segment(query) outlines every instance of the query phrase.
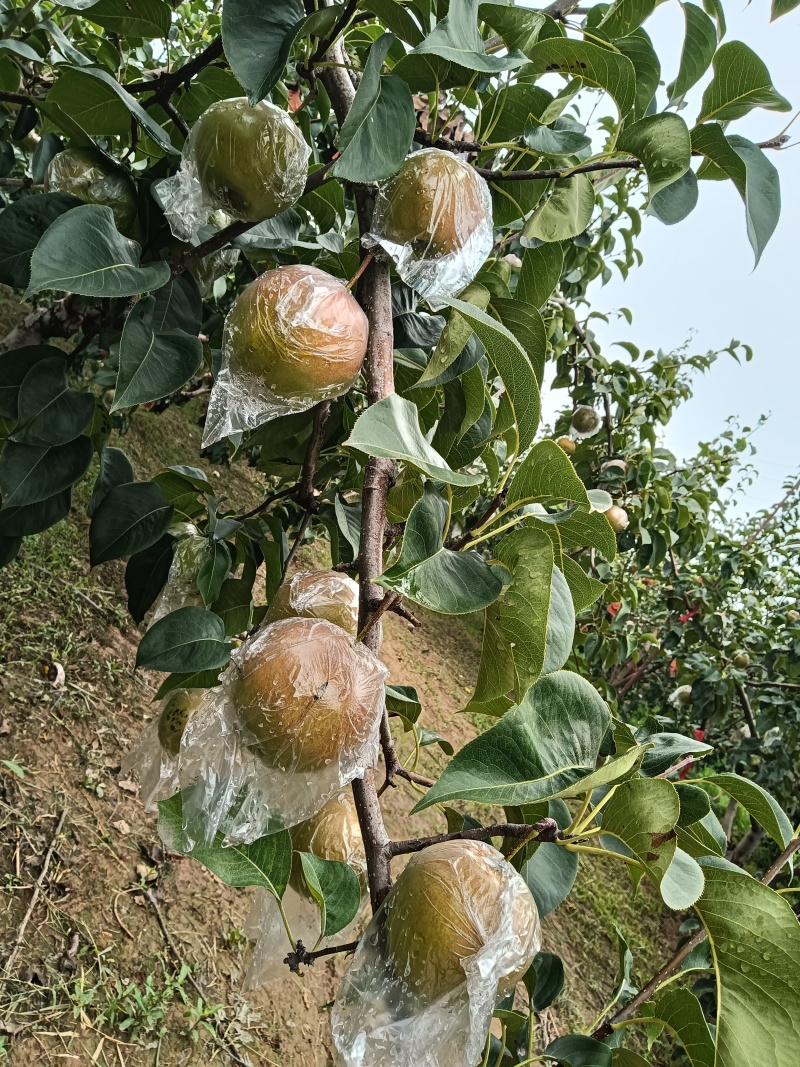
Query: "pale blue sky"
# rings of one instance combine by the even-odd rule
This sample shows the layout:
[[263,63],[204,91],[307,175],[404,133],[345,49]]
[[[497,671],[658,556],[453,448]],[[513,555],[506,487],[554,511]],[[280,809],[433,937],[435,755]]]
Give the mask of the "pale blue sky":
[[[743,203],[731,182],[700,182],[700,204],[684,222],[670,227],[646,216],[639,242],[645,262],[624,281],[616,270],[613,282],[590,291],[593,307],[608,311],[624,305],[634,313],[633,326],[615,317],[608,326],[596,322],[594,326],[607,351],[612,341],[631,340],[641,348],[676,348],[692,335],[693,351],[724,347],[734,337],[754,348],[753,361],[740,365],[725,355],[696,386],[695,397],[680,410],[667,430],[665,444],[683,459],[692,454],[699,439],[709,440],[722,430],[725,418],[734,414],[742,424],[754,426],[761,414],[770,414],[769,423],[755,435],[757,479],[741,503],[749,512],[779,500],[782,481],[800,466],[800,344],[797,325],[800,314],[798,258],[800,239],[800,147],[769,153],[781,176],[782,212],[779,225],[757,268],[747,237]],[[800,8],[770,25],[768,0],[753,0],[749,7],[723,0],[728,26],[726,40],[743,40],[766,62],[777,90],[800,108]],[[677,71],[683,37],[683,16],[678,3],[667,0],[646,23],[662,61],[662,79],[669,83]],[[780,132],[792,115],[758,109],[728,128],[754,141],[764,141]],[[705,77],[682,113],[690,126],[695,122]],[[800,118],[789,132],[800,141]]]

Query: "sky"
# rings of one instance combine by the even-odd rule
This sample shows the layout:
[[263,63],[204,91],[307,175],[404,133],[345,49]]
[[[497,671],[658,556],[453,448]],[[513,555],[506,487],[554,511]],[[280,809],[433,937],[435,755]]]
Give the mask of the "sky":
[[[752,461],[759,474],[736,509],[751,512],[777,502],[783,495],[782,482],[794,472],[800,476],[800,269],[800,145],[768,156],[780,172],[782,197],[781,220],[755,271],[754,256],[747,237],[744,206],[731,182],[700,182],[700,204],[684,222],[669,227],[646,215],[638,244],[645,262],[624,281],[615,268],[613,280],[602,288],[598,283],[588,293],[594,309],[608,311],[623,306],[633,311],[633,325],[615,316],[607,327],[595,319],[592,324],[607,353],[614,341],[633,341],[638,347],[671,350],[690,338],[693,352],[723,348],[734,338],[753,347],[753,361],[739,365],[727,355],[721,356],[704,378],[697,378],[694,397],[677,412],[666,432],[665,444],[682,460],[691,457],[699,440],[710,440],[723,430],[727,416],[735,416],[742,425],[754,426],[763,413],[770,419],[752,438],[758,452]],[[800,109],[800,8],[770,25],[768,0],[723,2],[729,28],[725,40],[742,40],[766,62],[776,89]],[[683,38],[684,21],[679,3],[662,3],[645,23],[662,61],[662,79],[668,83],[676,75]],[[757,109],[728,128],[758,143],[778,134],[794,114]],[[689,95],[689,105],[681,114],[693,125],[708,77]],[[800,118],[788,132],[800,142]]]

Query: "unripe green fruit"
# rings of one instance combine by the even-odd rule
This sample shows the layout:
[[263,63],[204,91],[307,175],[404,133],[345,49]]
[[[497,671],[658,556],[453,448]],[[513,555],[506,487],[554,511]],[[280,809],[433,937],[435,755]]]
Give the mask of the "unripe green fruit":
[[315,771],[356,752],[373,729],[382,705],[384,673],[377,661],[371,661],[355,649],[348,633],[324,620],[295,618],[278,621],[260,632],[238,666],[231,689],[232,703],[243,725],[259,742],[252,749],[266,765],[301,772]]
[[178,756],[181,740],[187,723],[202,701],[204,690],[192,690],[176,689],[169,695],[158,720],[158,737],[161,745],[171,756]]
[[623,532],[629,525],[629,517],[627,512],[622,508],[615,504],[604,513],[615,534]]
[[575,410],[571,420],[571,424],[573,428],[577,433],[588,436],[594,433],[599,429],[601,421],[599,414],[592,407],[585,405],[580,405]]
[[576,450],[576,444],[571,438],[564,436],[557,439],[556,444],[568,455],[572,455]]
[[[309,852],[323,859],[347,863],[356,871],[363,891],[368,889],[367,879],[366,856],[354,801],[350,794],[342,794],[329,800],[315,816],[291,829],[293,849],[297,852]],[[302,864],[299,857],[295,855],[290,882],[295,889],[304,895],[308,893],[302,871]]]
[[684,707],[689,705],[692,700],[692,685],[684,685],[679,687],[671,694],[670,701],[674,704]]
[[357,632],[359,604],[359,586],[348,576],[335,571],[311,571],[297,573],[284,581],[277,591],[269,606],[265,621],[271,623],[281,619],[297,617],[325,619],[355,637]]
[[416,995],[427,1001],[435,1001],[466,981],[463,961],[477,953],[497,932],[504,919],[503,895],[511,881],[520,879],[514,897],[511,925],[526,961],[500,982],[499,995],[511,990],[527,968],[537,949],[538,915],[533,897],[519,876],[505,861],[498,863],[498,853],[487,844],[475,841],[449,841],[428,848],[414,855],[399,877],[387,900],[385,915],[386,951],[396,971]]
[[87,203],[110,207],[113,211],[116,226],[120,233],[128,235],[137,223],[137,200],[134,182],[123,169],[116,168],[96,149],[88,147],[70,147],[54,156],[47,167],[44,178],[44,192],[59,192],[72,194]]
[[486,218],[484,180],[474,169],[451,153],[435,149],[410,154],[383,192],[386,206],[382,216],[379,237],[398,245],[411,245],[416,256],[439,257],[460,251],[474,232]]
[[624,475],[628,469],[628,465],[626,461],[619,459],[611,459],[602,463],[600,469],[601,473],[612,472],[619,472]]
[[742,669],[746,668],[750,663],[750,656],[745,650],[736,651],[732,661],[735,668]]
[[251,108],[245,98],[234,98],[215,102],[203,114],[192,129],[185,153],[194,163],[201,186],[215,207],[225,211],[237,220],[255,222],[271,218],[292,206],[302,195],[307,177],[309,150],[299,130],[288,114],[263,101]]
[[288,401],[311,398],[321,400],[340,395],[351,386],[359,372],[366,353],[368,330],[367,318],[353,296],[340,281],[315,267],[292,265],[265,272],[241,292],[226,319],[223,347],[232,375],[254,375],[261,387],[280,400]]

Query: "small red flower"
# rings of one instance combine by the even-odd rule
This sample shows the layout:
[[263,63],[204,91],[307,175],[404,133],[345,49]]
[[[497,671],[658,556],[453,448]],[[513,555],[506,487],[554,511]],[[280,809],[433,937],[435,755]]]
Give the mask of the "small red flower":
[[608,614],[614,617],[618,614],[621,608],[621,602],[613,602],[607,605],[607,610]]

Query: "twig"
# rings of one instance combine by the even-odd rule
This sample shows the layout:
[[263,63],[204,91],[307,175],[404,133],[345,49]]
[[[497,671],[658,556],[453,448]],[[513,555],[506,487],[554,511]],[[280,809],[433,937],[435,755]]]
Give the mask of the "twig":
[[156,101],[181,134],[185,140],[189,134],[189,126],[171,102],[166,99],[160,99]]
[[[610,1036],[616,1025],[634,1017],[640,1006],[651,998],[661,985],[677,971],[683,961],[697,945],[701,943],[707,935],[705,928],[701,927],[631,1000],[617,1012],[594,1030],[591,1036],[599,1042]],[[792,856],[800,847],[800,837],[796,837],[787,846],[778,858],[767,871],[760,881],[765,885],[769,885]]]
[[131,940],[135,940],[134,936],[122,920],[117,910],[117,903],[119,896],[128,891],[123,889],[116,894],[112,903],[112,910],[115,918],[118,924],[123,931]]
[[251,518],[263,511],[278,499],[294,496],[297,491],[297,486],[293,485],[268,496],[259,504],[249,511],[236,517],[237,521],[243,521],[246,519]]
[[430,788],[435,784],[435,780],[429,778],[412,771],[400,765],[396,771],[396,775],[414,784],[419,785],[425,788]]
[[356,13],[360,0],[348,0],[328,36],[319,40],[317,46],[311,56],[308,65],[308,72],[311,73],[316,64],[322,61]]
[[318,950],[310,951],[305,948],[302,940],[298,940],[294,951],[292,951],[284,958],[283,962],[288,965],[291,973],[299,973],[300,965],[312,965],[316,959],[334,954],[355,952],[359,944],[359,940],[340,945],[331,946]]
[[122,87],[129,93],[134,95],[146,92],[154,92],[158,97],[167,98],[180,86],[188,83],[203,69],[223,56],[222,37],[217,37],[200,53],[175,71],[162,73],[158,77],[127,84]]
[[648,654],[642,662],[626,679],[620,687],[617,693],[617,700],[618,702],[624,698],[633,686],[638,683],[650,667],[653,661],[659,656],[661,649],[656,649]]
[[324,440],[325,431],[330,414],[331,402],[327,400],[320,403],[314,408],[312,432],[307,447],[299,484],[298,501],[307,511],[316,512],[319,507],[319,492],[315,490],[313,484],[317,465]]
[[621,160],[608,160],[585,164],[577,167],[534,170],[521,170],[505,171],[497,169],[475,168],[487,181],[494,182],[559,179],[577,174],[589,173],[606,170],[637,169],[643,165],[639,160],[630,158]]
[[393,592],[384,595],[378,606],[371,611],[367,623],[359,633],[357,639],[358,642],[365,642],[366,638],[372,630],[380,621],[384,613],[392,607],[399,599],[399,593]]
[[454,551],[459,551],[465,547],[469,542],[474,532],[482,528],[500,507],[504,504],[506,497],[506,490],[503,490],[494,497],[484,512],[470,530],[466,531],[460,539],[451,546]]
[[312,517],[312,511],[306,511],[298,529],[295,539],[284,562],[282,574],[282,580],[284,579],[295,556],[299,548]]
[[449,841],[466,840],[486,841],[494,837],[511,838],[519,840],[529,839],[531,841],[556,842],[564,835],[553,818],[546,818],[531,824],[497,824],[427,837],[390,842],[389,849],[392,857],[421,851],[433,845]]
[[751,737],[758,739],[760,735],[757,729],[755,720],[749,698],[744,687],[740,682],[735,682],[735,689],[741,707],[743,711],[749,732]]
[[746,552],[758,538],[772,523],[777,515],[789,501],[794,494],[800,489],[800,477],[791,487],[782,500],[778,502],[772,510],[761,523],[754,533],[749,536],[741,547],[742,552]]
[[363,274],[369,266],[374,257],[372,253],[367,253],[362,260],[356,272],[348,282],[346,287],[349,291],[354,287]]
[[5,965],[5,972],[10,976],[22,945],[26,928],[37,904],[59,836],[63,827],[66,815],[66,807],[61,812],[56,828],[47,850],[40,873],[36,881],[30,903],[19,927],[11,953]]

